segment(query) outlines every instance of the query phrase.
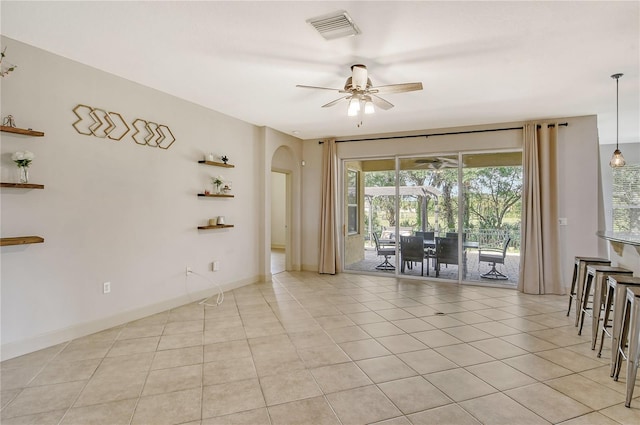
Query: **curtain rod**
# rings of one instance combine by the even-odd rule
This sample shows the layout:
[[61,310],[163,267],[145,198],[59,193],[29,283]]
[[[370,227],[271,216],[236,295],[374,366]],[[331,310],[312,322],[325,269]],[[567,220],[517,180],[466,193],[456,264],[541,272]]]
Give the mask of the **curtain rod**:
[[[502,131],[517,130],[521,130],[525,128],[521,126],[522,127],[498,128],[494,129],[474,130],[454,132],[436,133],[416,135],[394,136],[372,138],[340,140],[336,140],[336,143],[349,142],[367,141],[384,140],[396,139],[413,138],[423,137],[427,138],[433,136],[455,135],[464,134],[476,133],[493,132]],[[567,122],[563,123],[559,123],[558,126],[568,126]],[[555,124],[548,124],[547,127],[555,127]],[[319,141],[318,143],[323,145],[324,141]],[[537,128],[540,129],[542,125],[537,125]]]

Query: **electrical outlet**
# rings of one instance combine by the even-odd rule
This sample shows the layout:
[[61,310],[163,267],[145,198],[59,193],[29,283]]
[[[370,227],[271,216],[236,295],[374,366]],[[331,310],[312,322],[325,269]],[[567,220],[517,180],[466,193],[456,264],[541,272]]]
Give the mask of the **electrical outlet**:
[[111,282],[104,282],[103,285],[103,294],[107,294],[111,292]]
[[188,276],[192,273],[192,270],[190,266],[186,266],[185,269],[185,275]]
[[218,261],[213,261],[212,264],[212,270],[215,271],[219,271],[220,269],[220,262]]

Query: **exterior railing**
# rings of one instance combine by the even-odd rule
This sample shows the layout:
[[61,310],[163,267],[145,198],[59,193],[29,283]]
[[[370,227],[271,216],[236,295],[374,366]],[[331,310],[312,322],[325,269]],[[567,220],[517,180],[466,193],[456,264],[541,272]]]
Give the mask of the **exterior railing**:
[[[510,229],[477,229],[465,229],[466,239],[468,241],[478,242],[480,247],[488,247],[501,248],[506,238],[510,236],[509,251],[512,252],[519,252],[521,247],[520,232],[520,228]],[[384,228],[377,230],[378,236],[389,230],[395,234],[395,230],[391,228]],[[365,240],[370,240],[370,235],[366,235]],[[404,226],[402,229],[406,229]]]
[[480,247],[490,247],[501,248],[506,238],[510,236],[511,240],[509,246],[509,250],[519,252],[520,250],[520,229],[466,229],[465,232],[468,241],[474,241],[478,242]]

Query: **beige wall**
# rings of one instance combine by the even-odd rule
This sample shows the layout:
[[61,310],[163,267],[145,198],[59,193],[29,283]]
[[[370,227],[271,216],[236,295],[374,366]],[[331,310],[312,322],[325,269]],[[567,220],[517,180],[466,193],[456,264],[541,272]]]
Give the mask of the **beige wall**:
[[[8,358],[58,343],[195,300],[216,291],[216,284],[228,289],[268,278],[271,161],[277,149],[284,145],[291,155],[286,165],[294,177],[293,222],[300,229],[301,141],[273,130],[256,126],[4,37],[1,46],[7,47],[19,69],[0,81],[2,115],[13,114],[18,126],[46,132],[44,137],[34,138],[1,133],[1,181],[14,181],[15,167],[10,158],[13,151],[30,150],[37,155],[30,168],[31,182],[45,184],[45,190],[1,189],[2,237],[40,235],[46,240],[43,244],[2,247],[1,328],[2,358]],[[71,124],[77,119],[71,110],[80,103],[119,113],[130,123],[137,118],[168,125],[177,140],[167,151],[134,143],[129,132],[120,142],[78,134]],[[198,198],[196,194],[211,186],[209,178],[218,174],[233,182],[234,199]],[[227,155],[235,168],[217,168],[196,163],[208,152]],[[222,214],[233,229],[198,231],[197,227]],[[294,238],[293,266],[300,268],[300,236]],[[111,281],[111,294],[102,294],[102,284]],[[212,261],[220,262],[220,271],[211,271]],[[199,275],[185,276],[186,265]]]

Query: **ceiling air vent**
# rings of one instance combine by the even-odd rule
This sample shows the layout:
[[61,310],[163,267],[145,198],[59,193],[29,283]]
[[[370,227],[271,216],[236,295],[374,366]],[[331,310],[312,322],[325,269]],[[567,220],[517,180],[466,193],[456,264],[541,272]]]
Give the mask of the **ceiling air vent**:
[[356,35],[360,33],[360,31],[346,11],[340,11],[329,14],[313,18],[306,21],[314,27],[325,39],[329,40]]

